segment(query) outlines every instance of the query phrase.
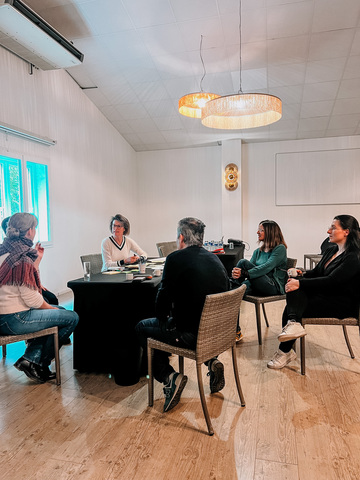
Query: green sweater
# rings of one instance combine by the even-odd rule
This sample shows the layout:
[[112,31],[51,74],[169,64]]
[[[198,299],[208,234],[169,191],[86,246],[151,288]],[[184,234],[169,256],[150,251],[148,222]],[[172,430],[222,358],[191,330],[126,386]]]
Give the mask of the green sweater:
[[284,245],[280,244],[271,251],[267,252],[261,251],[259,248],[255,250],[251,258],[250,262],[257,266],[248,270],[249,280],[254,279],[264,275],[267,275],[273,279],[278,288],[280,295],[285,293],[284,287],[287,280],[287,252]]

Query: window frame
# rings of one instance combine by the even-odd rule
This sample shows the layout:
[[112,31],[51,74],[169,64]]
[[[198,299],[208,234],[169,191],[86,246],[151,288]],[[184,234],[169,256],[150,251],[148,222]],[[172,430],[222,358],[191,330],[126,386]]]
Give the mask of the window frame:
[[49,159],[32,154],[17,153],[0,149],[0,156],[14,160],[18,160],[20,163],[20,167],[19,171],[20,175],[20,201],[21,207],[20,211],[29,212],[29,197],[30,189],[28,183],[28,173],[27,162],[35,164],[44,165],[47,167],[47,210],[49,227],[48,225],[48,233],[50,240],[45,241],[37,238],[38,234],[38,229],[34,242],[40,240],[43,247],[49,247],[53,245],[52,211],[51,186],[51,169]]

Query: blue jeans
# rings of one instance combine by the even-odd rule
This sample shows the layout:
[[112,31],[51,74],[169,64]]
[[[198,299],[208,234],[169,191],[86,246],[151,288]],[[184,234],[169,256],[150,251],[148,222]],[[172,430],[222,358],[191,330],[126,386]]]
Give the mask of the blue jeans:
[[[173,318],[168,319],[167,323],[160,322],[158,318],[151,318],[140,321],[135,328],[139,341],[139,342],[143,349],[143,353],[146,354],[147,350],[147,338],[151,337],[160,341],[181,347],[195,349],[196,345],[196,336],[191,333],[180,333],[173,324]],[[168,353],[158,350],[154,350],[153,363],[153,373],[156,380],[162,383],[167,383],[169,375],[176,370],[170,365]]]
[[[80,317],[73,311],[65,310],[62,306],[55,309],[32,309],[11,314],[0,315],[0,335],[18,335],[36,332],[45,329],[58,326],[59,338],[60,346],[67,340],[74,330]],[[49,365],[54,357],[54,346],[53,335],[50,335],[29,340],[23,357],[29,361],[44,367]]]
[[[269,275],[263,275],[259,277],[254,279],[245,279],[241,277],[239,280],[233,280],[233,282],[237,284],[237,286],[244,284],[246,285],[246,295],[255,294],[265,296],[278,295],[280,293],[274,281]],[[249,270],[257,266],[245,259],[242,259],[238,262],[237,267],[241,269]]]

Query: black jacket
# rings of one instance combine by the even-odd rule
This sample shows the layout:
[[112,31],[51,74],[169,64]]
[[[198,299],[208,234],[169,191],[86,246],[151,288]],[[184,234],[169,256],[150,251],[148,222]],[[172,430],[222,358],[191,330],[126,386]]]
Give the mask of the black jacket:
[[156,300],[156,315],[159,320],[165,322],[168,317],[172,316],[179,332],[189,332],[197,335],[201,315],[206,295],[223,292],[229,290],[229,279],[225,268],[216,255],[207,251],[203,247],[190,246],[181,250],[176,251],[168,255],[164,268],[163,276]]

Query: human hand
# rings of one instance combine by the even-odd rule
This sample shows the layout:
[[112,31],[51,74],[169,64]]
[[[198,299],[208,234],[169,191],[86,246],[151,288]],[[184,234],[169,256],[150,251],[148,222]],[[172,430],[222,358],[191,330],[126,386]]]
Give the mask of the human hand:
[[241,269],[237,267],[234,267],[232,271],[232,277],[233,279],[237,279],[240,278],[241,274]]
[[126,259],[124,261],[125,264],[133,264],[137,262],[138,260],[138,256],[136,255],[132,255],[134,256],[129,257]]
[[287,282],[285,286],[285,291],[286,293],[294,291],[300,288],[300,284],[299,280],[293,279],[295,278],[290,278]]
[[38,253],[38,258],[39,256],[41,260],[44,254],[44,246],[43,248],[40,242],[37,242],[34,247],[35,249]]

